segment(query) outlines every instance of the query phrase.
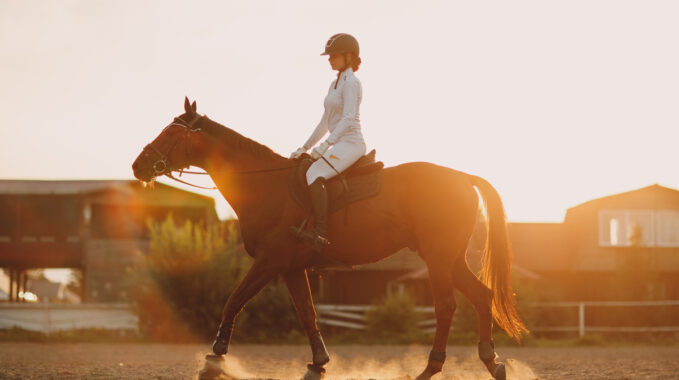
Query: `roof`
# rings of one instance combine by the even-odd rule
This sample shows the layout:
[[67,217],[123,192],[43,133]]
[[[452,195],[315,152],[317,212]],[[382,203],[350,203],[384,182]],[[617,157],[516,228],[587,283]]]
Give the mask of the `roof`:
[[602,205],[613,203],[627,203],[634,200],[636,204],[640,201],[644,203],[649,203],[654,198],[660,197],[669,198],[676,198],[676,201],[679,202],[679,190],[662,186],[658,184],[654,184],[652,185],[637,189],[615,194],[593,199],[575,206],[568,209],[567,213],[571,212],[572,210],[601,204]]
[[76,194],[87,193],[114,187],[126,187],[131,183],[137,181],[129,180],[0,180],[0,194]]
[[[411,280],[417,280],[428,279],[429,275],[428,268],[425,266],[419,269],[416,269],[403,275],[399,277],[394,280],[396,282],[401,282]],[[511,269],[513,274],[531,279],[538,279],[542,277],[540,275],[527,269],[515,264],[512,264]]]
[[60,293],[65,285],[60,283],[50,281],[46,279],[31,279],[28,288],[30,292],[36,295],[41,299],[47,298],[52,299],[56,299],[60,298]]
[[[140,181],[134,180],[0,180],[0,194],[48,195],[46,194],[67,195],[91,194],[103,191],[114,190],[124,193],[131,193],[144,187]],[[179,192],[187,196],[209,202],[214,204],[214,198],[168,185],[158,182],[154,182],[152,190],[171,191]]]

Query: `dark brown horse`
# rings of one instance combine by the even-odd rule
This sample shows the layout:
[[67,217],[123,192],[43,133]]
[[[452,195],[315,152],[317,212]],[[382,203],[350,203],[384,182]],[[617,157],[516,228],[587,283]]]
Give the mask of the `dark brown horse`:
[[[454,289],[458,290],[470,300],[478,314],[480,358],[495,379],[505,379],[505,366],[497,362],[491,333],[493,320],[511,336],[518,340],[527,331],[517,312],[510,282],[510,252],[503,206],[495,189],[482,178],[428,163],[416,162],[383,169],[382,188],[379,195],[353,203],[346,222],[344,213],[334,213],[329,220],[329,246],[325,253],[329,258],[352,265],[375,262],[405,247],[415,249],[427,265],[435,303],[436,331],[428,364],[417,379],[427,379],[441,371],[453,314],[456,308]],[[137,179],[149,182],[160,175],[191,166],[204,168],[239,217],[245,249],[255,260],[242,282],[230,296],[225,306],[211,358],[223,359],[227,351],[235,318],[248,301],[278,275],[282,275],[291,295],[302,325],[310,341],[313,357],[306,378],[320,377],[329,358],[316,323],[316,315],[306,273],[313,255],[311,247],[296,240],[290,231],[290,226],[299,225],[307,216],[289,195],[287,183],[290,170],[299,163],[281,156],[266,147],[196,113],[196,104],[185,100],[185,112],[164,129],[156,139],[145,147],[132,166]],[[465,260],[465,252],[475,225],[479,203],[476,188],[483,197],[487,216],[487,247],[480,281],[470,270]],[[211,376],[207,365],[202,377]]]

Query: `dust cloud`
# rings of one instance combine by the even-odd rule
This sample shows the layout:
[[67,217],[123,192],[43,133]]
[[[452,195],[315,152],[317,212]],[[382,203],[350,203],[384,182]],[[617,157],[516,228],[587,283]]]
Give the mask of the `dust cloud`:
[[[399,380],[414,379],[425,367],[427,360],[427,354],[418,347],[388,358],[376,351],[374,355],[345,355],[335,352],[331,353],[331,361],[326,366],[325,380],[361,380],[365,379],[388,380]],[[260,358],[246,357],[240,357],[236,355],[227,355],[226,364],[226,371],[233,379],[242,380],[276,379],[285,380],[291,379],[298,380],[302,378],[306,371],[305,362],[288,357],[284,358],[273,358],[264,356]],[[478,358],[475,353],[464,356],[448,356],[442,373],[435,376],[434,380],[486,380],[492,378]],[[512,359],[503,359],[507,369],[507,378],[515,380],[535,380],[539,378],[528,364]]]

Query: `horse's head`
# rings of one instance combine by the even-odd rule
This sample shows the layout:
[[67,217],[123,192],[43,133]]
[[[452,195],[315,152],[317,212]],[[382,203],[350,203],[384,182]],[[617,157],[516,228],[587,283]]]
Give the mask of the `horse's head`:
[[196,126],[201,117],[196,111],[196,102],[190,103],[187,97],[185,100],[185,113],[175,118],[173,122],[163,129],[161,133],[150,143],[146,145],[132,165],[132,167],[135,177],[140,180],[146,182],[152,181],[155,177],[164,175],[190,166],[189,159],[189,138],[192,133],[200,130]]

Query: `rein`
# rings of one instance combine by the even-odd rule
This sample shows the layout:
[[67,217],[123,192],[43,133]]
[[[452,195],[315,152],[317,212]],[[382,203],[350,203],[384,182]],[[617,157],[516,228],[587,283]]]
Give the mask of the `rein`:
[[[202,172],[186,171],[182,169],[172,169],[170,165],[168,157],[150,143],[143,149],[150,149],[156,153],[159,158],[153,163],[152,167],[156,176],[163,175],[173,180],[193,187],[210,190],[217,190],[216,186],[210,187],[206,187],[193,184],[180,179],[173,175],[174,172],[179,172],[179,177],[183,174],[210,175],[206,172]],[[165,129],[174,126],[180,126],[186,129],[187,133],[202,131],[200,128],[193,129],[194,124],[204,116],[196,115],[189,123],[177,116],[173,122],[168,125]],[[251,170],[236,172],[234,174],[250,174],[272,172],[290,169],[298,165],[291,165],[283,167],[266,169]],[[175,142],[169,150],[171,152],[179,142]],[[188,144],[186,144],[186,155],[188,158]]]

